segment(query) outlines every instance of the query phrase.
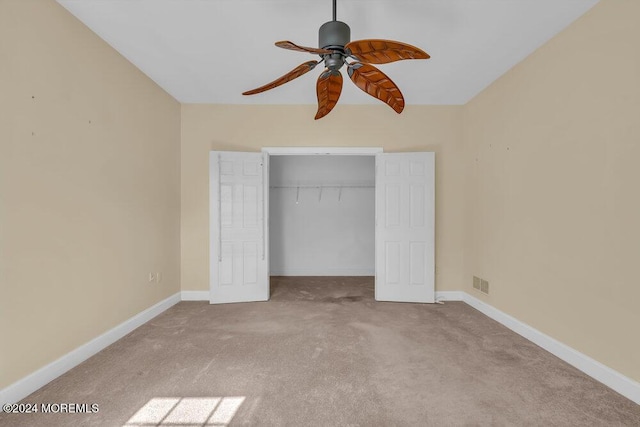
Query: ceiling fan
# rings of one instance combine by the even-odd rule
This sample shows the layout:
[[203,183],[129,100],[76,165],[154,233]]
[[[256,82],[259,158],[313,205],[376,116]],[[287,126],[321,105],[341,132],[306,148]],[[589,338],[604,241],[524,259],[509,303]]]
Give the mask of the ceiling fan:
[[[314,69],[319,64],[324,62],[326,67],[317,80],[316,88],[318,103],[318,108],[315,119],[319,119],[327,115],[337,103],[341,93],[343,81],[340,69],[346,63],[348,75],[358,88],[387,104],[399,114],[403,111],[405,104],[402,93],[392,80],[371,64],[381,64],[408,59],[429,59],[429,55],[419,48],[397,41],[374,39],[350,41],[350,28],[347,24],[336,19],[336,4],[337,0],[333,0],[333,20],[325,23],[319,29],[319,48],[299,46],[289,41],[280,41],[275,43],[276,47],[319,55],[321,60],[307,61],[281,77],[263,86],[243,93],[243,95],[252,95],[269,90],[291,81]],[[356,61],[347,62],[348,57]]]

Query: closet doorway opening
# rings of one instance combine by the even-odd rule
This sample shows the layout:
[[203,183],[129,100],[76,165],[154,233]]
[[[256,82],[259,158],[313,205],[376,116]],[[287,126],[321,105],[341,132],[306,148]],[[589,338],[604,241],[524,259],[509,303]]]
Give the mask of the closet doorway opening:
[[321,155],[291,155],[287,156],[271,156],[269,168],[269,247],[271,276],[375,276],[375,156]]
[[210,155],[210,303],[268,301],[270,276],[374,276],[376,301],[434,302],[434,180],[435,154],[430,152],[402,153],[383,153],[381,148],[328,148],[276,147],[263,149],[262,153],[248,153],[212,151]]

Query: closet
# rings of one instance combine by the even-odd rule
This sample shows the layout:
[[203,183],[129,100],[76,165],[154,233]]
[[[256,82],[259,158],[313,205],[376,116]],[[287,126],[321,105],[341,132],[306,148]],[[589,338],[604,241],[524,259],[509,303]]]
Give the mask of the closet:
[[429,152],[407,153],[384,153],[377,148],[265,148],[262,153],[220,152],[210,152],[210,303],[220,303],[269,300],[269,275],[304,276],[327,275],[374,275],[376,301],[434,302],[434,181],[435,155]]
[[375,270],[375,158],[371,156],[344,156],[334,155],[302,156],[271,156],[269,168],[269,233],[270,275],[275,276],[374,276]]

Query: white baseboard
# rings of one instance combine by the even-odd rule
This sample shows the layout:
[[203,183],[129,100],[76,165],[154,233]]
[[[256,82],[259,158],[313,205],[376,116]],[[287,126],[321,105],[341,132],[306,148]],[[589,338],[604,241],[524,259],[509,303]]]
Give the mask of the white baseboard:
[[464,301],[464,297],[465,293],[461,291],[436,291],[435,294],[435,300],[438,301]]
[[465,292],[459,292],[463,297],[462,301],[544,349],[634,402],[640,405],[640,383],[633,380],[580,352],[543,333]]
[[182,291],[181,294],[181,300],[184,301],[209,301],[210,299],[210,292],[208,291]]
[[[210,291],[181,291],[181,301],[210,301]],[[435,294],[436,301],[464,301],[464,297],[465,293],[460,291],[437,291]]]
[[81,363],[158,315],[174,305],[180,301],[180,293],[177,293],[145,310],[74,350],[0,391],[0,404],[17,402]]

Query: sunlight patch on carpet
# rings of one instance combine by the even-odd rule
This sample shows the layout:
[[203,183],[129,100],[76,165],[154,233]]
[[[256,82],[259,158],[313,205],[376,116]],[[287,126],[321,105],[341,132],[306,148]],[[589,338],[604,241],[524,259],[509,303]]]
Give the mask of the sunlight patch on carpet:
[[194,425],[224,427],[229,424],[246,398],[241,396],[230,396],[226,397],[158,397],[150,400],[131,417],[123,427],[175,426],[189,426]]

